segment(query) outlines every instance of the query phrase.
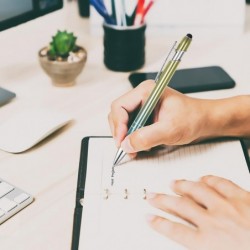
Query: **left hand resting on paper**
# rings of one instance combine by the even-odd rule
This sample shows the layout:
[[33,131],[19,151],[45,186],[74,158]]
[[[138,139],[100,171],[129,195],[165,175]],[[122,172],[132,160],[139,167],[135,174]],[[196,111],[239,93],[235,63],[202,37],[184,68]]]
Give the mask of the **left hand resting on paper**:
[[211,176],[205,176],[198,182],[194,182],[183,180],[175,181],[172,186],[173,191],[179,196],[174,196],[159,194],[150,194],[148,198],[149,203],[153,206],[178,217],[194,225],[194,227],[171,221],[157,216],[151,215],[147,217],[149,223],[151,227],[160,233],[169,238],[192,250],[250,250],[250,193],[244,190],[230,181],[219,177]]

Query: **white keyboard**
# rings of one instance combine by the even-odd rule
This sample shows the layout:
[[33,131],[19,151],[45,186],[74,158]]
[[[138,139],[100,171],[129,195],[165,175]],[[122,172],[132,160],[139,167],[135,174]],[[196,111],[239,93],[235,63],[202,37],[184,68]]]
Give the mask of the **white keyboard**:
[[5,221],[12,216],[31,203],[34,199],[31,195],[26,192],[7,182],[1,179],[0,180],[0,224],[1,224]]

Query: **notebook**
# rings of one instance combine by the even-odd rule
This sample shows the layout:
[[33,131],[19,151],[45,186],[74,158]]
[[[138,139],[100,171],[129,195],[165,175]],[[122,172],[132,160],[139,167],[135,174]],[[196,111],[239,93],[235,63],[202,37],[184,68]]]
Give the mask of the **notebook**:
[[112,171],[112,164],[117,149],[112,138],[108,137],[89,137],[83,139],[82,144],[78,181],[72,243],[72,249],[87,250],[125,250],[129,249],[152,250],[164,250],[169,249],[174,250],[185,249],[180,245],[157,233],[148,226],[145,218],[146,214],[156,214],[176,221],[181,220],[150,206],[145,198],[148,192],[166,193],[171,194],[169,186],[172,180],[179,179],[198,180],[200,176],[211,174],[230,179],[244,188],[250,190],[250,182],[247,159],[240,140],[220,140],[192,145],[164,147],[140,154],[135,160],[126,159]]

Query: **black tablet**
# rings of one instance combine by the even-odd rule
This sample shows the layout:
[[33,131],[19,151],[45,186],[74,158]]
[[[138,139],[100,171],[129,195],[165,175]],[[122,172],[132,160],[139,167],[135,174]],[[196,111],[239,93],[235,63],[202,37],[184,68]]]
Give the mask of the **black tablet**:
[[63,7],[63,0],[21,0],[23,1],[17,0],[0,0],[0,31],[7,29],[20,24],[41,16],[51,12],[59,9]]
[[[189,93],[205,91],[224,89],[232,88],[235,86],[235,82],[229,74],[222,68],[218,66],[210,66],[208,67],[191,68],[185,69],[177,70],[170,82],[168,86],[179,91],[183,93]],[[139,72],[135,72],[129,75],[129,80],[134,88],[143,81],[149,79],[155,79],[157,72],[147,72],[143,73]]]

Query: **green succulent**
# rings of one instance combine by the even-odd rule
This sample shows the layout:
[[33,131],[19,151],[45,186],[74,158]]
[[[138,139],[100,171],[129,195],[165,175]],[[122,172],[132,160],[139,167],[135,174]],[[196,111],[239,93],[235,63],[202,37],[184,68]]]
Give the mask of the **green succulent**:
[[75,37],[73,33],[69,33],[66,31],[58,31],[55,36],[52,37],[52,41],[50,44],[48,52],[48,55],[50,59],[55,59],[59,57],[63,58],[67,58],[68,57],[70,52],[75,50],[77,46],[76,45],[76,41],[77,37]]

